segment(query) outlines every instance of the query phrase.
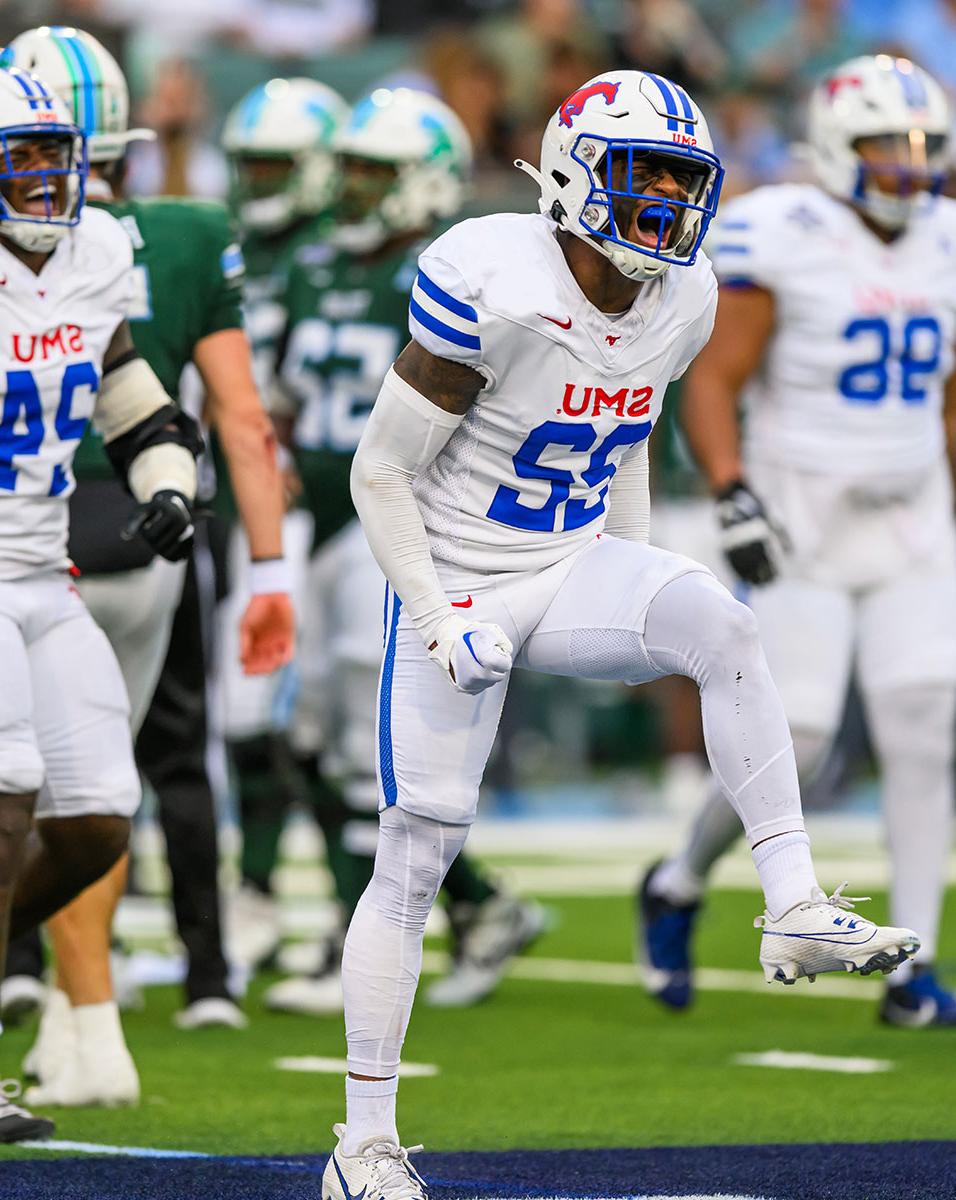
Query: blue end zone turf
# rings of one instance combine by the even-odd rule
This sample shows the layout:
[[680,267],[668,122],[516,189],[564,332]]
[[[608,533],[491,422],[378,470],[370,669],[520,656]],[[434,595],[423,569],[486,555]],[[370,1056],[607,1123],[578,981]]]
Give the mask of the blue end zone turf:
[[[956,1200],[956,1142],[915,1142],[833,1145],[732,1146],[628,1150],[438,1153],[415,1156],[434,1200],[456,1200],[529,1197],[610,1198],[692,1197],[735,1200]],[[286,1200],[320,1200],[324,1156],[285,1159],[223,1158],[168,1159],[105,1157],[3,1161],[0,1150],[0,1196],[5,1200]]]

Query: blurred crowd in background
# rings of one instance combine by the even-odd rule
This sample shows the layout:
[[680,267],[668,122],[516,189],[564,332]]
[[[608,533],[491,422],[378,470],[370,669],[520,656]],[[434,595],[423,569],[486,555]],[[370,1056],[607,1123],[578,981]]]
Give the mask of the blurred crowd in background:
[[609,67],[640,67],[674,78],[692,92],[707,112],[717,148],[728,169],[728,187],[735,191],[800,172],[790,146],[800,135],[801,98],[820,73],[855,54],[878,49],[897,51],[922,64],[956,95],[956,0],[161,0],[0,0],[0,35],[5,39],[27,26],[55,22],[76,24],[96,34],[119,57],[131,82],[140,120],[162,134],[158,146],[140,148],[131,183],[133,192],[224,195],[229,181],[216,138],[227,109],[250,87],[274,74],[306,74],[325,81],[351,101],[375,83],[409,82],[435,90],[460,114],[474,142],[478,164],[475,208],[501,208],[529,193],[508,166],[514,157],[534,159],[542,127],[559,102],[582,81]]
[[[304,75],[323,81],[352,102],[376,85],[409,85],[434,91],[458,112],[473,141],[477,168],[467,214],[531,209],[536,199],[532,184],[511,166],[517,156],[537,163],[542,128],[559,103],[582,82],[610,67],[641,67],[681,82],[702,105],[727,173],[724,196],[764,183],[807,176],[799,147],[804,96],[821,73],[854,55],[879,50],[904,54],[929,69],[956,99],[956,0],[158,0],[0,0],[0,44],[29,26],[47,23],[75,24],[98,36],[121,61],[133,93],[133,121],[158,131],[157,142],[134,142],[129,163],[128,190],[135,195],[167,194],[227,198],[230,173],[218,140],[226,113],[247,91],[274,75]],[[583,775],[595,766],[628,767],[671,763],[676,793],[690,791],[678,807],[692,804],[706,780],[696,694],[673,683],[637,690],[523,676],[512,689],[497,756],[486,777],[502,808],[529,809],[529,786],[541,782],[552,792],[557,781],[571,780],[577,796]],[[670,434],[656,437],[656,496],[680,497],[695,492],[694,470]],[[699,525],[712,519],[704,503],[685,516]],[[633,806],[633,791],[627,785],[617,792],[624,808]]]

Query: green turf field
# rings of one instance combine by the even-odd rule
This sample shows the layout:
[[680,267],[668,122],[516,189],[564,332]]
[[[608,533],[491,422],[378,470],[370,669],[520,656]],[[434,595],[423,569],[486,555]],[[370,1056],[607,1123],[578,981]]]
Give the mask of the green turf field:
[[[699,945],[702,966],[740,972],[753,991],[703,991],[693,1012],[675,1015],[661,1010],[626,980],[632,929],[629,898],[622,896],[546,898],[558,921],[521,966],[521,973],[602,974],[601,969],[578,964],[621,964],[602,973],[622,982],[548,982],[538,978],[508,978],[494,997],[471,1011],[416,1010],[406,1045],[406,1060],[437,1065],[436,1077],[404,1079],[399,1093],[403,1136],[433,1149],[524,1148],[939,1138],[956,1138],[952,1061],[956,1029],[901,1031],[875,1023],[875,983],[848,977],[835,984],[855,998],[817,998],[805,980],[792,989],[762,985],[756,971],[758,897],[756,892],[721,891],[714,894],[702,923]],[[80,1141],[230,1154],[277,1155],[327,1149],[331,1124],[343,1117],[342,1081],[338,1075],[290,1073],[274,1067],[280,1056],[343,1056],[342,1023],[265,1013],[256,999],[272,975],[253,984],[246,1006],[252,1020],[248,1031],[177,1031],[169,1020],[180,998],[173,988],[149,989],[147,1009],[126,1016],[129,1041],[141,1071],[144,1099],[137,1111],[61,1111],[56,1137]],[[775,1050],[890,1060],[892,1068],[881,1074],[859,1075],[735,1065],[734,1055]],[[5,1032],[1,1075],[11,1075],[31,1040],[32,1025]],[[950,892],[950,934],[940,958],[956,962],[956,892]],[[885,918],[883,896],[866,911]]]

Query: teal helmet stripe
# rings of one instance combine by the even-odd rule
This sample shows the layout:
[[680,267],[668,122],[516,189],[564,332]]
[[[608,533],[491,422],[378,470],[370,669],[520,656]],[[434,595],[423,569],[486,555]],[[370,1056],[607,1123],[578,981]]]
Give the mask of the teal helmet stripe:
[[[87,136],[97,132],[96,98],[98,89],[94,84],[100,82],[98,65],[80,39],[73,34],[69,27],[56,26],[51,31],[70,69],[75,101],[75,121]],[[79,100],[82,100],[82,117],[79,111]]]
[[238,115],[239,122],[243,132],[248,133],[254,129],[267,103],[266,85],[262,85],[249,94],[242,102]]

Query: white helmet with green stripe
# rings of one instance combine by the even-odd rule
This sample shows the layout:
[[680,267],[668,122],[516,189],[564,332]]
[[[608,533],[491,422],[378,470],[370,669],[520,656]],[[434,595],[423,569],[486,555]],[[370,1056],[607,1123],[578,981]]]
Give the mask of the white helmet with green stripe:
[[24,32],[13,39],[0,55],[0,66],[15,66],[38,75],[67,105],[76,124],[86,136],[89,160],[92,164],[116,161],[124,156],[130,141],[155,139],[155,132],[145,129],[129,129],[129,91],[124,75],[112,54],[90,33],[68,26],[42,26]]
[[461,208],[472,163],[471,140],[462,122],[449,106],[426,91],[404,87],[392,88],[379,87],[358,102],[336,142],[344,177],[338,224],[332,236],[335,243],[358,254],[373,250],[391,237],[414,231],[427,232],[436,220],[453,216]]
[[332,147],[336,134],[348,118],[349,106],[332,88],[309,78],[276,78],[263,83],[245,95],[231,110],[225,123],[221,143],[229,157],[233,173],[233,205],[242,227],[269,234],[281,231],[302,216],[318,214],[328,208],[335,194],[337,179]]

